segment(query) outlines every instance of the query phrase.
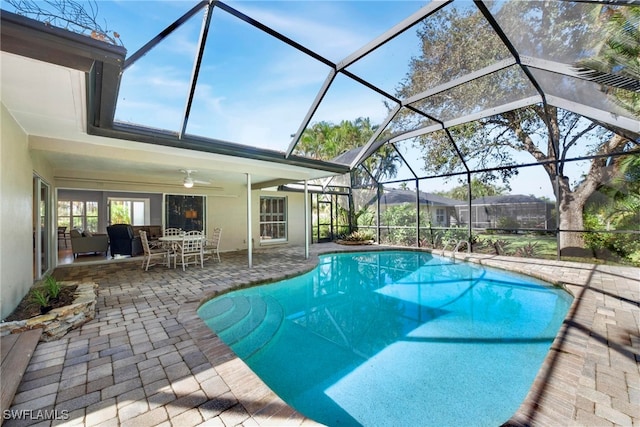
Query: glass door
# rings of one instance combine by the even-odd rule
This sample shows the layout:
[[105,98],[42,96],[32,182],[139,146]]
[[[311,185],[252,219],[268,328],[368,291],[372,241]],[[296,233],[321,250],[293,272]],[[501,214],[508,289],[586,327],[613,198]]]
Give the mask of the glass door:
[[33,237],[34,259],[34,280],[42,278],[51,267],[51,238],[53,234],[51,216],[51,207],[50,186],[35,174],[33,177]]

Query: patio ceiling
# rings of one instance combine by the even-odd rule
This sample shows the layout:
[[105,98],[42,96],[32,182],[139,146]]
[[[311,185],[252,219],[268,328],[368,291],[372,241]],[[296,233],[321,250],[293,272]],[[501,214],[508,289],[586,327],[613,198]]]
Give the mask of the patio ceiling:
[[[503,7],[512,2],[446,1],[393,3],[379,33],[366,34],[367,41],[345,54],[326,51],[322,41],[333,34],[324,34],[319,45],[289,36],[291,26],[284,25],[284,12],[274,3],[235,2],[234,6],[218,1],[191,2],[128,54],[121,48],[76,36],[3,11],[2,76],[3,102],[29,135],[32,149],[42,151],[56,168],[70,173],[72,165],[87,164],[87,172],[103,171],[108,173],[125,168],[138,173],[141,180],[165,179],[180,169],[199,169],[202,178],[216,181],[224,177],[244,181],[244,173],[252,172],[253,182],[269,184],[339,174],[356,167],[385,143],[395,144],[530,105],[550,106],[572,111],[610,128],[620,129],[635,139],[640,131],[639,119],[603,95],[601,82],[619,84],[620,76],[592,76],[575,68],[576,62],[595,53],[605,36],[603,29],[584,22],[583,37],[565,41],[560,34],[548,34],[542,25],[537,30],[556,45],[540,46],[530,42],[520,27],[507,19]],[[463,51],[459,68],[446,70],[437,81],[430,82],[417,91],[399,96],[396,85],[408,76],[407,64],[416,58],[416,51],[403,51],[403,43],[415,40],[415,31],[455,7],[481,14],[480,26],[469,30],[489,34],[500,43],[498,51],[468,67],[468,63],[484,52],[464,52],[464,46],[451,48]],[[350,153],[348,164],[318,161],[293,154],[307,126],[328,119],[336,110],[366,118],[373,102],[378,103],[378,132],[358,150]],[[300,68],[290,79],[313,76],[317,90],[306,98],[286,85],[278,87],[281,96],[271,101],[259,97],[267,90],[274,70],[250,59],[240,48],[257,44],[269,57],[296,58],[279,64]],[[495,82],[494,91],[513,81],[519,89],[480,99],[460,99],[466,88],[479,82]],[[568,24],[587,13],[595,2],[531,2],[556,14],[555,6],[562,3]],[[170,39],[180,32],[187,50],[170,56],[164,48]],[[181,60],[188,53],[189,72],[170,80],[171,64]],[[235,104],[227,100],[254,102],[239,118],[230,114]],[[339,16],[313,16],[324,32]],[[254,79],[232,88],[233,75],[248,72]],[[62,54],[41,55],[42,48],[50,48],[52,38]],[[627,89],[640,92],[640,81],[623,79]],[[605,1],[608,6],[626,7],[629,1]],[[230,48],[240,54],[231,59],[222,56]],[[397,125],[408,117],[411,127]],[[89,53],[77,47],[84,43],[90,47]],[[369,4],[381,9],[385,1]],[[283,124],[287,126],[277,132],[271,129]],[[354,88],[367,95],[354,96]],[[452,140],[452,156],[458,150]],[[296,104],[286,110],[283,104]],[[403,16],[397,11],[411,10]],[[398,71],[390,66],[401,64]],[[112,146],[120,150],[103,149]]]

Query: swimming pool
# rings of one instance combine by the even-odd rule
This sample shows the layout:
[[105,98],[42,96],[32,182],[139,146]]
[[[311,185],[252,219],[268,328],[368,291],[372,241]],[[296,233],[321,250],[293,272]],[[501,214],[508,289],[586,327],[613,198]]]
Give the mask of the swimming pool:
[[515,412],[525,397],[572,301],[567,292],[531,278],[449,259],[428,253],[404,251],[380,251],[324,255],[315,270],[298,277],[271,284],[227,293],[204,304],[197,312],[207,325],[245,361],[282,399],[306,416],[327,425],[476,425],[500,425]]

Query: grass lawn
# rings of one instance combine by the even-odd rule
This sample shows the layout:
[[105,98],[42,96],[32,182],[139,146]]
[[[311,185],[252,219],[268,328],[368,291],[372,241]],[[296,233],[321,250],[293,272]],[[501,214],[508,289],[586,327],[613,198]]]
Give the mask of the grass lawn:
[[[555,236],[526,235],[508,234],[489,234],[483,233],[478,235],[479,241],[484,242],[490,240],[494,241],[497,240],[505,242],[503,246],[505,251],[504,255],[514,255],[519,249],[529,245],[535,247],[533,250],[533,256],[537,258],[556,259],[557,253],[557,241]],[[495,253],[493,247],[483,244],[478,251],[484,253]]]

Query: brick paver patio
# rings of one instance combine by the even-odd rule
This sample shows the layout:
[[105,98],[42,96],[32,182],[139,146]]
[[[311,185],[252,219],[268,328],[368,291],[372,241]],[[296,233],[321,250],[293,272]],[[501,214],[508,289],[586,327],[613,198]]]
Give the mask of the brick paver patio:
[[[263,384],[197,317],[196,310],[202,298],[215,292],[251,282],[274,280],[314,268],[317,253],[348,248],[331,244],[312,245],[312,257],[305,261],[303,248],[284,248],[254,253],[252,269],[247,268],[246,253],[223,254],[221,263],[209,261],[205,269],[191,268],[184,272],[155,265],[146,272],[140,270],[140,262],[118,262],[57,268],[55,275],[60,279],[85,279],[100,284],[96,318],[57,341],[39,344],[23,378],[11,409],[23,419],[6,419],[2,425],[9,427],[21,425],[154,426],[315,425],[290,408]],[[528,273],[547,280],[563,282],[576,299],[526,400],[508,423],[515,425],[539,425],[640,426],[640,374],[639,370],[640,326],[640,269],[501,257],[459,254],[474,261]],[[60,419],[50,421],[52,414]]]

